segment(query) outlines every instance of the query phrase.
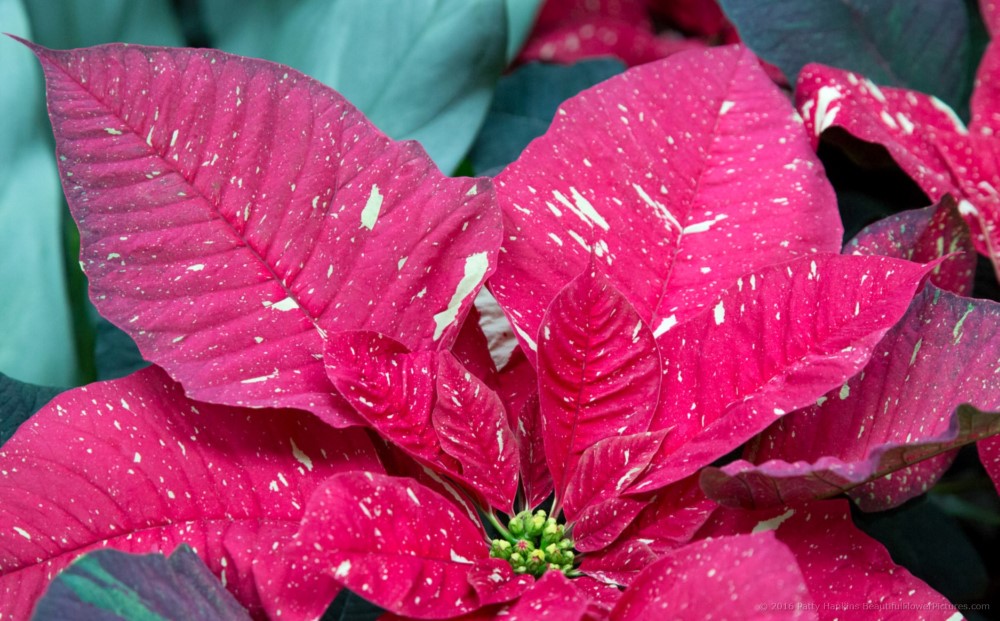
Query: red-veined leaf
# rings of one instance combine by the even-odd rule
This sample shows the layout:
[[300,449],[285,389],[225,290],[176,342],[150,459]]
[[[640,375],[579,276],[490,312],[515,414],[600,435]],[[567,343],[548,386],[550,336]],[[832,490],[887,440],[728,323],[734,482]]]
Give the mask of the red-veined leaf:
[[788,619],[818,619],[801,572],[791,551],[771,533],[718,538],[694,543],[669,553],[645,569],[625,592],[611,614],[611,621],[653,621],[667,618],[682,621],[707,619],[753,619],[773,621]]
[[864,511],[886,510],[928,490],[941,476],[954,456],[942,453],[1000,432],[1000,360],[1000,303],[964,298],[928,286],[914,301],[906,317],[883,338],[864,370],[805,410],[788,415],[754,440],[747,451],[746,460],[703,472],[702,485],[715,500],[748,508],[779,506],[847,492]]
[[478,288],[492,270],[499,241],[499,222],[489,181],[443,177],[417,143],[390,141],[339,94],[289,67],[208,50],[113,45],[59,52],[31,45],[46,73],[49,106],[67,201],[81,229],[82,260],[98,310],[134,337],[145,357],[163,366],[195,398],[234,405],[291,406],[312,411],[338,427],[357,422],[343,402],[335,398],[320,362],[324,332],[362,328],[383,331],[412,346],[449,347]]
[[583,452],[604,438],[644,432],[649,428],[660,390],[660,356],[652,333],[629,302],[599,270],[592,262],[585,272],[566,285],[553,301],[542,322],[538,339],[539,404],[546,459],[558,495],[562,495]]
[[658,334],[696,314],[742,274],[806,253],[840,250],[842,230],[834,195],[797,116],[780,90],[765,76],[753,54],[738,46],[677,54],[666,60],[631,69],[563,103],[547,133],[532,143],[496,180],[506,235],[497,271],[490,283],[491,292],[503,306],[527,354],[533,358],[543,313],[564,285],[581,273],[594,255],[616,287],[629,299],[645,322]]
[[[691,541],[718,505],[707,498],[699,485],[697,476],[692,476],[651,494],[633,500],[641,504],[639,513],[626,524],[610,522],[611,526],[603,532],[580,523],[574,524],[573,536],[579,550],[587,552],[581,565],[582,571],[604,581],[628,586],[637,573],[658,557]],[[605,542],[610,538],[616,538],[610,546]],[[597,536],[591,536],[589,531],[594,531]]]
[[450,502],[412,480],[370,473],[345,473],[330,478],[312,495],[296,538],[297,557],[302,559],[307,571],[329,573],[345,587],[392,613],[418,618],[442,618],[466,613],[480,607],[479,597],[469,576],[477,562],[488,559],[489,548],[482,528],[467,518]]
[[[310,576],[289,571],[283,584],[274,583],[273,576],[289,567],[256,565],[275,547],[286,545],[298,526],[308,498],[322,479],[352,468],[380,469],[370,442],[360,430],[337,431],[305,413],[294,411],[255,411],[191,402],[160,368],[151,367],[121,380],[100,383],[63,393],[31,418],[0,451],[0,614],[13,619],[27,618],[33,603],[54,573],[88,550],[107,546],[129,552],[170,552],[181,542],[190,544],[236,596],[256,614],[281,608],[284,589],[311,588]],[[310,610],[286,610],[286,617],[303,619],[322,611],[329,600]]]
[[630,489],[642,493],[684,478],[739,446],[787,413],[811,404],[863,368],[883,335],[904,315],[916,290],[932,267],[884,257],[822,255],[804,258],[743,277],[705,313],[667,332],[657,341],[664,356],[663,394],[651,429],[672,428],[646,475]]
[[509,512],[516,496],[518,476],[518,450],[503,406],[496,394],[469,371],[448,351],[410,351],[402,344],[379,333],[361,331],[332,334],[327,343],[325,362],[332,383],[363,418],[383,436],[415,458],[464,483],[498,509]]

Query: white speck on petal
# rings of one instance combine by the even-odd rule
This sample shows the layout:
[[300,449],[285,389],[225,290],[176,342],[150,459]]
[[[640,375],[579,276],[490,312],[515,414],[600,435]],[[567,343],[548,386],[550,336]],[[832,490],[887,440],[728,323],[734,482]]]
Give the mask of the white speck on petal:
[[383,202],[383,195],[381,194],[377,185],[373,184],[369,197],[361,213],[361,226],[371,231],[374,227],[377,219]]

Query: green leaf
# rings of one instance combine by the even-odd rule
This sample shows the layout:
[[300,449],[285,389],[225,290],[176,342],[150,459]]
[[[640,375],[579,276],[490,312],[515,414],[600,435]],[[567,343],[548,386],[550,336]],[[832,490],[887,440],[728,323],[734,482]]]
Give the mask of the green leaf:
[[13,436],[19,426],[27,420],[51,399],[59,393],[60,389],[24,383],[8,377],[0,373],[0,447]]
[[35,37],[34,42],[53,48],[75,48],[113,42],[122,42],[152,45],[179,46],[184,44],[179,23],[169,0],[62,0],[55,2],[48,0],[24,0]]
[[982,595],[988,584],[987,571],[980,556],[957,520],[943,512],[939,507],[923,498],[918,498],[890,511],[873,513],[853,512],[854,520],[859,528],[885,545],[893,559],[952,601],[971,601]]
[[365,600],[347,589],[342,589],[326,611],[320,621],[376,621],[386,612],[381,608]]
[[[42,122],[44,107],[40,77],[30,52],[5,36],[0,42],[0,141],[0,300],[0,324],[5,332],[0,342],[0,371],[23,381],[40,384],[71,385],[77,380],[76,363],[66,291],[61,222],[63,212],[61,190],[49,143]],[[6,31],[25,36],[31,35],[26,16],[19,0],[0,0],[0,23]]]
[[497,80],[506,63],[507,15],[505,0],[364,0],[305,0],[293,3],[270,0],[210,0],[202,3],[207,27],[216,46],[225,51],[285,63],[338,90],[393,139],[418,139],[442,170],[449,173],[456,168],[472,142],[484,118]]
[[111,549],[94,551],[81,557],[57,576],[36,606],[32,619],[39,621],[54,619],[73,619],[79,621],[250,621],[250,616],[225,589],[194,552],[185,545],[181,545],[168,558],[161,554],[134,555]]
[[517,158],[531,140],[545,133],[560,104],[581,91],[622,72],[625,67],[621,62],[614,60],[584,61],[570,66],[534,63],[523,66],[511,74],[501,79],[485,122],[469,156],[476,175],[493,175]]
[[918,2],[900,2],[896,0],[816,0],[809,2],[798,0],[720,0],[720,4],[746,44],[763,59],[778,66],[793,85],[802,66],[810,62],[816,62],[860,73],[879,84],[909,88],[936,95],[956,109],[960,107],[971,85],[971,75],[967,72],[969,51],[969,19],[964,0],[941,0]]
[[98,380],[108,380],[124,377],[149,365],[142,357],[133,339],[126,333],[107,320],[99,316],[96,321],[96,339],[94,355]]

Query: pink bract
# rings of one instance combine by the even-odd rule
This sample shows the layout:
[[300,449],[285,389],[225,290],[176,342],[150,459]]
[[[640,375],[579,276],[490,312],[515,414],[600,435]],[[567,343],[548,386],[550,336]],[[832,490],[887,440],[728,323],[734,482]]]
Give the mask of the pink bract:
[[528,357],[534,358],[542,315],[561,288],[585,269],[592,255],[615,286],[623,292],[656,336],[693,316],[746,273],[805,254],[839,251],[841,228],[834,195],[797,116],[782,93],[759,68],[756,58],[744,48],[730,47],[676,55],[668,60],[634,68],[564,102],[547,133],[530,144],[519,159],[495,178],[507,237],[489,288],[505,310]]
[[215,575],[224,577],[231,592],[256,615],[282,607],[288,591],[311,588],[313,577],[292,571],[289,563],[271,556],[272,547],[286,546],[298,527],[308,500],[323,478],[355,468],[377,471],[381,468],[370,443],[361,430],[337,431],[304,412],[250,410],[192,402],[162,370],[152,367],[126,378],[73,390],[56,397],[0,449],[3,488],[0,506],[0,613],[4,618],[25,619],[52,576],[82,553],[106,546],[132,552],[171,551],[183,541],[193,546]]
[[31,46],[45,70],[49,105],[66,197],[81,230],[82,260],[97,309],[135,338],[144,356],[165,368],[194,398],[233,405],[292,406],[311,411],[338,427],[359,421],[332,389],[320,363],[325,333],[348,329],[377,329],[412,346],[448,348],[495,261],[500,231],[490,181],[443,177],[417,143],[390,141],[338,93],[290,68],[210,50],[150,48],[117,44],[63,52]]

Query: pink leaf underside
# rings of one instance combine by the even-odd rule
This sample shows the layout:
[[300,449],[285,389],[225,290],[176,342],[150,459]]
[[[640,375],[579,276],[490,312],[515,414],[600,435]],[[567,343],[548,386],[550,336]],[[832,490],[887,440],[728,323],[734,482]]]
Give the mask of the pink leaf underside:
[[581,551],[587,551],[580,568],[583,572],[605,582],[629,586],[637,573],[658,557],[691,541],[697,532],[711,516],[718,505],[708,499],[700,487],[697,476],[693,476],[671,485],[656,493],[643,498],[641,510],[626,526],[617,539],[609,546],[596,546],[591,544],[592,538],[580,528],[582,523],[574,524],[574,540]]
[[667,332],[657,341],[664,356],[664,379],[660,405],[651,429],[672,429],[646,475],[630,488],[630,492],[650,491],[690,475],[745,442],[786,413],[807,406],[861,370],[884,333],[904,315],[919,283],[933,267],[890,258],[831,255],[824,254],[795,260],[743,277],[703,314]]
[[953,606],[941,595],[892,560],[887,550],[878,542],[857,529],[852,521],[848,502],[843,500],[817,501],[794,509],[774,509],[767,511],[751,511],[720,509],[702,534],[713,537],[758,532],[774,531],[778,540],[792,551],[822,621],[832,621],[846,618],[859,621],[911,621],[915,619],[942,621],[959,619]]
[[511,327],[502,309],[485,286],[477,295],[474,306],[479,314],[479,320],[480,326],[487,339],[490,354],[497,369],[506,367],[517,345],[517,340]]
[[334,398],[320,361],[324,331],[370,329],[392,335],[412,347],[450,347],[476,291],[492,269],[500,239],[500,225],[490,181],[443,177],[417,143],[390,141],[339,94],[289,67],[209,50],[113,45],[59,52],[31,46],[45,69],[49,105],[65,193],[81,231],[82,259],[97,309],[135,338],[146,358],[163,366],[194,398],[233,405],[291,406],[312,411],[338,427],[358,422],[344,403]]
[[[454,504],[410,479],[390,477],[378,474],[352,472],[331,477],[312,495],[290,556],[302,559],[309,572],[329,572],[345,587],[392,613],[417,618],[439,618],[460,615],[482,606],[474,585],[482,582],[480,574],[474,570],[479,562],[487,562],[500,579],[514,579],[512,573],[504,574],[488,556],[489,548],[482,528],[464,515]],[[492,601],[499,591],[490,585],[485,598]]]
[[885,336],[863,371],[806,409],[786,416],[758,437],[748,448],[746,459],[704,473],[703,485],[714,500],[747,508],[773,506],[831,496],[846,491],[864,511],[886,510],[922,493],[934,484],[951,462],[951,457],[942,453],[1000,432],[1000,364],[1000,304],[956,296],[928,286],[914,301],[906,317]]
[[593,254],[613,283],[636,308],[641,318],[659,334],[694,315],[745,273],[807,253],[840,250],[841,226],[833,193],[798,118],[785,97],[763,73],[751,52],[737,46],[677,54],[666,60],[631,69],[565,102],[545,135],[535,140],[496,180],[506,235],[496,274],[491,280],[491,291],[504,308],[528,356],[534,358],[538,330],[547,307],[560,290],[587,267]]
[[645,432],[648,428],[659,396],[661,374],[660,355],[651,330],[646,326],[628,300],[591,264],[585,272],[567,284],[552,302],[542,322],[538,340],[539,399],[546,460],[558,493],[562,494],[584,451],[604,438]]
[[495,391],[498,387],[498,370],[492,358],[487,338],[480,324],[480,314],[476,307],[472,305],[451,349],[455,357],[460,363],[488,386]]
[[[818,618],[795,557],[771,532],[751,535],[740,535],[697,542],[671,552],[645,569],[625,592],[610,616],[612,621],[655,621],[667,618],[681,621],[706,619],[735,620],[743,619],[778,620],[790,619],[803,620]],[[774,603],[784,604],[774,610],[761,606]]]
[[536,32],[526,43],[518,58],[520,62],[542,61],[569,64],[597,57],[611,57],[619,59],[627,66],[635,66],[665,58],[675,53],[687,50],[704,48],[706,44],[696,39],[687,39],[677,34],[655,34],[649,26],[637,25],[613,18],[596,16],[570,21],[542,32]]
[[[256,614],[281,607],[285,590],[312,587],[310,576],[273,565],[267,557],[272,546],[281,546],[294,534],[309,496],[322,478],[353,468],[380,469],[371,444],[359,430],[337,431],[305,413],[293,411],[252,411],[189,401],[164,371],[154,366],[123,379],[101,383],[63,393],[26,423],[0,451],[0,617],[25,620],[51,576],[82,553],[107,546],[134,553],[169,552],[182,542],[190,544],[236,596]],[[281,618],[308,618],[318,610],[296,610],[293,605]],[[285,581],[279,584],[271,578],[283,572]]]
[[943,290],[966,296],[972,295],[977,256],[973,247],[969,230],[957,209],[957,201],[950,195],[946,195],[937,205],[895,214],[866,227],[853,239],[845,245],[844,254],[890,256],[925,263],[950,255],[932,271],[929,281]]
[[[986,126],[966,128],[955,112],[938,99],[913,91],[889,87],[881,88],[861,76],[845,71],[820,65],[807,65],[800,73],[796,90],[796,102],[816,145],[822,132],[832,127],[840,127],[857,138],[884,146],[899,166],[935,201],[950,192],[961,199],[960,210],[971,230],[978,251],[992,259],[996,269],[1000,270],[1000,177],[996,162],[997,140]],[[997,105],[995,98],[980,94],[982,110],[989,103],[994,113]],[[1000,65],[999,52],[992,52],[985,61]],[[994,71],[991,84],[996,81],[998,71]]]
[[410,352],[399,342],[374,332],[359,331],[330,334],[324,359],[330,379],[339,392],[379,434],[422,462],[463,482],[499,510],[510,511],[516,494],[518,478],[518,450],[513,433],[509,429],[506,414],[498,396],[447,351],[426,351]]
[[1000,494],[1000,437],[995,437],[979,442],[977,446],[981,462],[992,480],[996,489]]

